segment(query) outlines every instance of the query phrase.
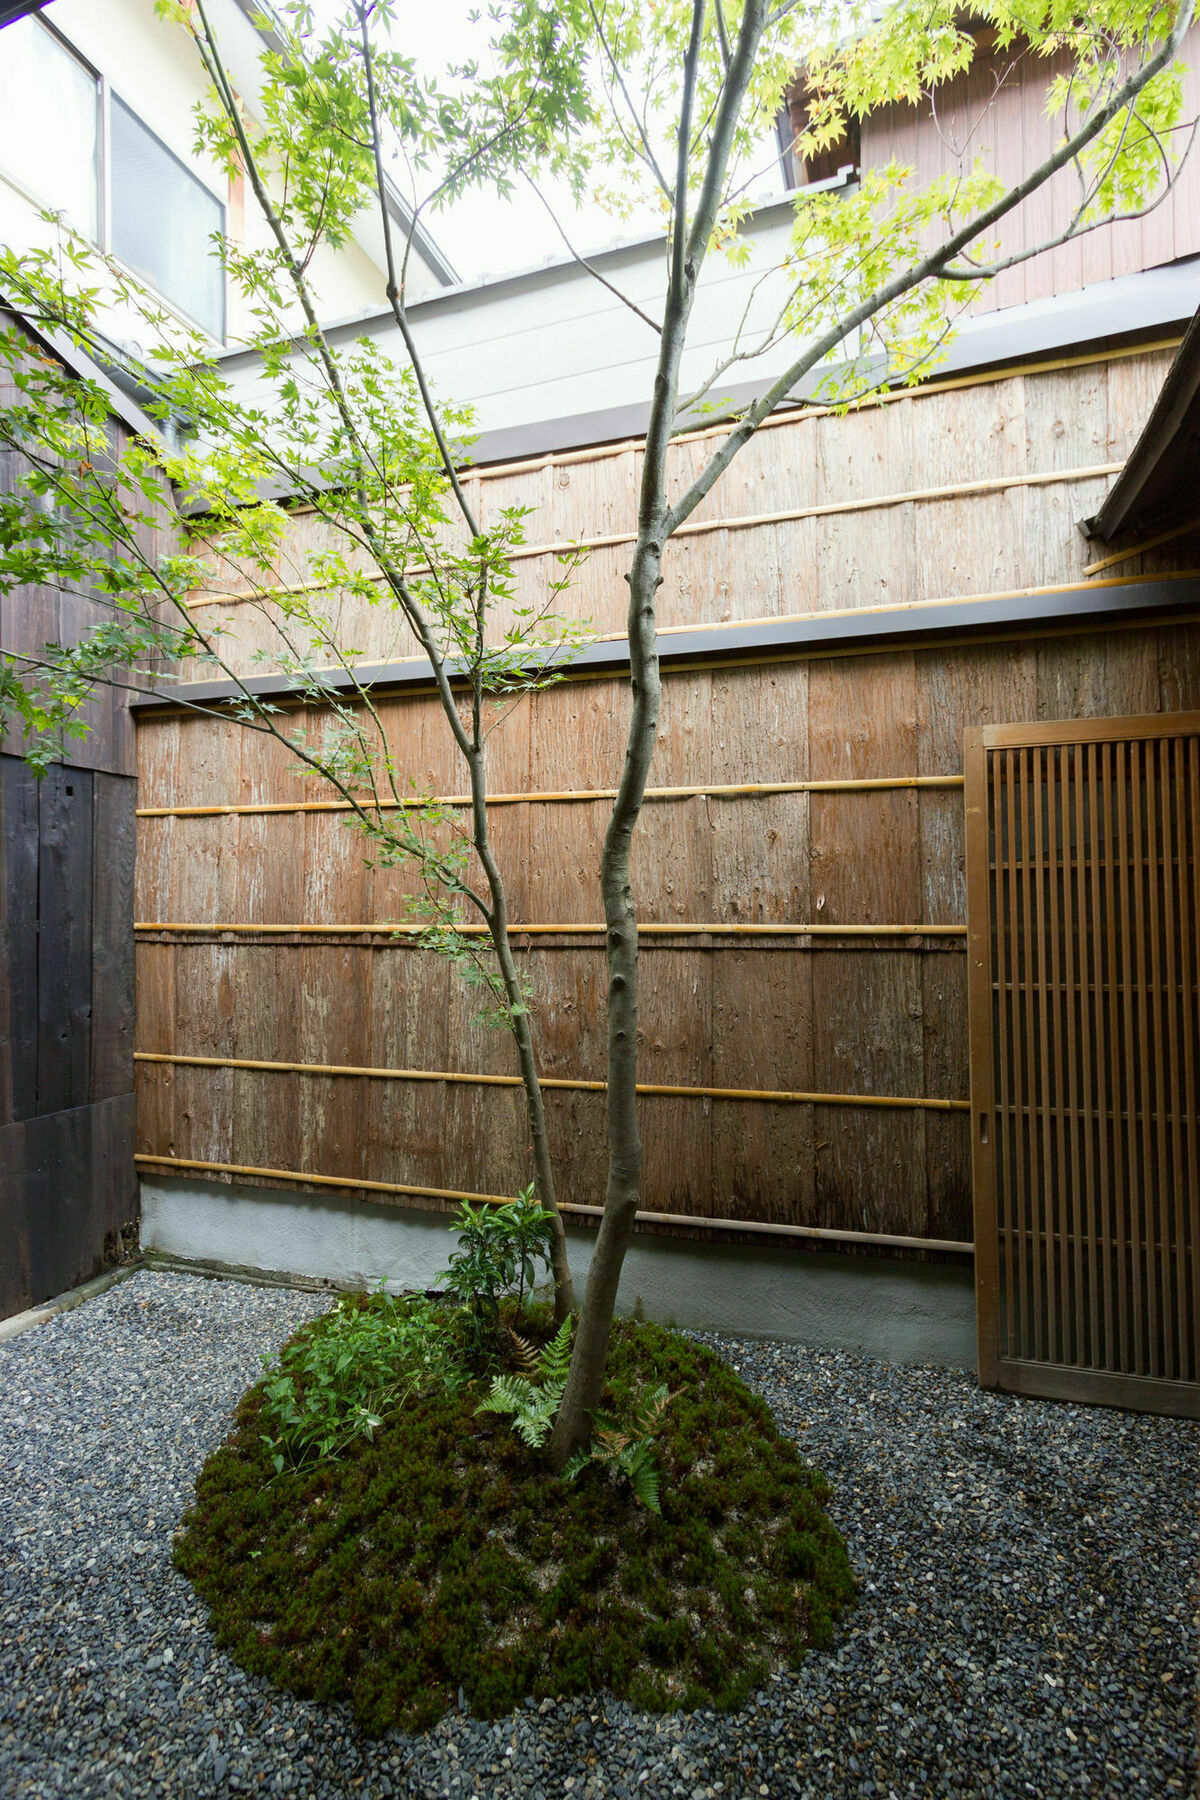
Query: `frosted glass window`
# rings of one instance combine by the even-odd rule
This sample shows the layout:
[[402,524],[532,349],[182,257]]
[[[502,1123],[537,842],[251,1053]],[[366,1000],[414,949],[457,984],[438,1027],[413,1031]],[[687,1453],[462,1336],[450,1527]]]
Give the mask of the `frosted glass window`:
[[97,78],[69,52],[49,30],[32,17],[24,17],[0,31],[0,170],[12,176],[44,206],[65,212],[74,228],[95,242],[99,236],[98,186],[99,98]]
[[224,269],[212,235],[224,232],[225,208],[121,101],[113,97],[110,110],[111,250],[216,339],[224,336]]

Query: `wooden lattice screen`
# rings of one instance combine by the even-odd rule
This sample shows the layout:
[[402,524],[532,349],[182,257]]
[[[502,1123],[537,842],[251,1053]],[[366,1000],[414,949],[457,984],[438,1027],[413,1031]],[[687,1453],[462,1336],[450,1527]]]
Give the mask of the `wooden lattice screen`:
[[1014,1391],[1200,1417],[1200,1223],[1198,942],[1200,851],[1200,713],[989,728],[967,733],[966,780],[973,1168],[981,1383]]

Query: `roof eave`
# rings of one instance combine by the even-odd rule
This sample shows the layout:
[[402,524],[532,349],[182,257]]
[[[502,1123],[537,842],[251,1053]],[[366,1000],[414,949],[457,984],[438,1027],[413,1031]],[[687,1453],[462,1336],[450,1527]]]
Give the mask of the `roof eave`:
[[1187,330],[1153,408],[1124,468],[1096,515],[1080,522],[1086,538],[1108,542],[1121,533],[1153,522],[1157,486],[1168,471],[1169,461],[1177,452],[1184,435],[1200,436],[1200,312],[1196,313]]
[[[414,221],[411,209],[389,178],[385,177],[385,193],[389,212],[407,234],[411,234],[413,245],[440,285],[445,288],[458,285],[459,277],[453,266],[419,221]],[[237,6],[266,45],[279,54],[285,49],[285,41],[273,22],[273,11],[268,0],[234,0]]]

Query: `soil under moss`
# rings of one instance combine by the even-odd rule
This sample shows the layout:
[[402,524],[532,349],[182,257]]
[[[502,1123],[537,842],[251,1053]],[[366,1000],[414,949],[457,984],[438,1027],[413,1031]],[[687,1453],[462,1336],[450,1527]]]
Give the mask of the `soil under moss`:
[[275,1478],[263,1444],[260,1388],[243,1397],[229,1440],[207,1460],[176,1544],[176,1562],[209,1605],[215,1635],[242,1666],[306,1697],[349,1701],[366,1730],[424,1729],[457,1701],[460,1686],[476,1714],[497,1717],[525,1699],[605,1689],[650,1710],[736,1705],[775,1668],[798,1663],[809,1645],[823,1645],[854,1586],[844,1545],[823,1511],[828,1485],[779,1433],[765,1404],[707,1348],[646,1323],[623,1323],[614,1332],[606,1406],[618,1415],[642,1384],[666,1381],[673,1396],[656,1439],[663,1516],[649,1514],[599,1470],[564,1485],[499,1417],[474,1414],[484,1387],[414,1401],[341,1459]]

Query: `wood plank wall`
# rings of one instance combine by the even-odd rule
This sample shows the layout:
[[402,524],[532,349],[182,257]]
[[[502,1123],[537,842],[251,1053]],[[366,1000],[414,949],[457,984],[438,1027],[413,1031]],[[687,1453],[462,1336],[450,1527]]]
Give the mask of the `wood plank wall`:
[[[960,775],[964,727],[999,720],[1145,712],[1200,705],[1200,639],[1193,624],[1166,625],[668,673],[654,782],[659,785]],[[771,940],[701,933],[645,943],[640,1076],[646,1084],[966,1101],[967,1041],[963,941],[929,936]],[[138,955],[138,1049],[151,1054],[486,1074],[515,1070],[510,1040],[473,1022],[474,1005],[441,961],[402,943],[353,936],[142,932]],[[650,802],[634,857],[640,918],[675,923],[961,924],[965,920],[961,794],[954,787]],[[965,1112],[734,1100],[694,1095],[645,1097],[646,1207],[697,1216],[965,1241],[972,1236]],[[1093,477],[698,536],[675,550],[663,596],[667,623],[756,617],[1078,579],[1088,551],[1073,522],[1098,506],[1106,481]],[[527,1175],[519,1093],[504,1087],[140,1063],[138,1072],[141,1154],[490,1193],[511,1192]],[[721,516],[782,510],[816,495],[864,498],[998,474],[1090,467],[1125,455],[1170,360],[1159,352],[922,396],[846,417],[801,421],[766,432],[721,493]],[[368,922],[402,920],[411,876],[364,870],[359,839],[334,814],[291,814],[141,819],[136,914],[142,922]],[[569,681],[522,704],[493,739],[494,792],[610,786],[620,766],[628,698],[620,680]],[[312,799],[285,752],[227,721],[147,715],[138,729],[142,808]],[[492,815],[514,920],[566,924],[600,918],[596,874],[607,804],[578,800],[497,807]],[[603,1077],[603,956],[600,936],[530,939],[527,949],[545,1075],[577,1081]],[[538,542],[626,527],[638,458],[631,452],[481,482],[488,504],[538,503],[550,523],[530,522]],[[547,1096],[564,1200],[595,1205],[603,1194],[603,1096],[560,1089]],[[417,694],[380,703],[391,743],[416,783],[443,794],[464,788],[432,696]],[[611,626],[620,620],[619,553],[596,552],[580,582],[575,604]]]
[[[1028,56],[980,47],[969,70],[938,91],[937,118],[910,105],[882,108],[862,122],[861,160],[864,167],[879,168],[894,160],[912,170],[912,186],[922,188],[942,173],[956,173],[978,156],[1003,180],[1013,184],[1055,149],[1060,119],[1046,115],[1045,98],[1050,83],[1070,73],[1071,59],[1065,55],[1032,62]],[[1143,217],[1102,227],[1001,274],[973,301],[971,312],[984,312],[1074,291],[1101,281],[1162,266],[1200,251],[1200,166],[1188,155],[1169,196]],[[1077,175],[1068,166],[1003,221],[997,232],[1001,255],[1015,254],[1066,230],[1080,201]],[[1200,25],[1193,25],[1183,42],[1184,119],[1194,118],[1200,104]],[[1183,159],[1186,143],[1174,146],[1174,157]]]
[[[0,742],[0,1317],[23,1309],[91,1277],[137,1239],[138,1193],[134,1159],[134,966],[133,895],[136,789],[136,739],[122,690],[102,688],[87,709],[89,735],[63,746],[65,759],[38,782],[22,759],[20,735],[11,730]],[[6,650],[39,655],[47,642],[71,642],[109,615],[101,605],[79,594],[25,586],[0,595],[0,644]],[[0,489],[21,479],[16,457],[0,455]],[[123,428],[113,427],[113,449],[120,454]]]

